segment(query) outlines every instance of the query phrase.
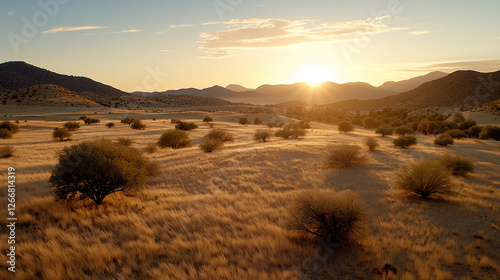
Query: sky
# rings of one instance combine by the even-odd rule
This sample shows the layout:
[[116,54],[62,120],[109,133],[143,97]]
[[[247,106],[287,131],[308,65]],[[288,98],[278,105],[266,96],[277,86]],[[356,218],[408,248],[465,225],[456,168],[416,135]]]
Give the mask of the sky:
[[353,1],[325,0],[184,0],[180,1],[150,0],[141,1],[123,0],[44,0],[34,1],[0,0],[0,62],[21,61],[59,73],[87,77],[125,91],[160,91],[190,87],[203,88],[219,85],[237,84],[253,89],[263,84],[289,84],[302,81],[317,82],[326,80],[341,83],[362,81],[377,86],[386,81],[398,81],[436,71],[474,70],[484,72],[500,71],[500,0],[471,1],[461,0],[366,0]]

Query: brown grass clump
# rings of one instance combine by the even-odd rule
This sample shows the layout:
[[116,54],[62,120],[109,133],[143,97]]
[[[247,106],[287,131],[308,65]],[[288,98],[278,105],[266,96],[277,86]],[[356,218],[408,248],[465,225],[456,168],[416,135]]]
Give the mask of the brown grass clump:
[[343,144],[341,145],[332,145],[327,147],[326,165],[327,167],[343,169],[344,168],[348,168],[354,165],[362,164],[365,160],[364,156],[361,153],[359,146],[355,145]]
[[254,140],[259,141],[265,142],[271,138],[273,134],[271,129],[259,129],[255,132],[254,136]]
[[364,140],[364,144],[367,146],[369,151],[373,151],[377,149],[379,146],[378,140],[374,137],[366,137]]
[[364,202],[360,200],[356,194],[350,191],[345,191],[337,193],[329,191],[315,191],[306,191],[299,194],[292,203],[290,211],[290,217],[287,225],[289,229],[296,231],[307,237],[313,237],[329,244],[347,245],[352,243],[357,240],[363,229],[363,224],[367,218],[367,211]]
[[206,138],[200,145],[200,149],[207,153],[210,153],[217,149],[222,147],[224,144],[224,142],[218,139],[210,138]]
[[165,148],[169,147],[175,149],[177,149],[191,146],[191,141],[188,134],[185,131],[173,129],[174,130],[168,130],[162,134],[157,144],[161,148]]
[[9,145],[4,146],[0,147],[0,158],[9,158],[13,156],[14,151],[14,147]]
[[234,136],[225,129],[221,128],[216,128],[212,129],[202,138],[206,140],[212,139],[217,140],[223,142],[234,142]]
[[466,157],[459,154],[454,154],[446,153],[439,158],[439,162],[448,170],[454,175],[459,176],[465,176],[469,173],[474,173],[474,164],[472,159]]
[[53,138],[60,141],[64,141],[64,139],[68,140],[72,140],[71,139],[72,134],[70,133],[68,129],[64,128],[55,128],[52,135]]
[[439,196],[449,194],[452,188],[449,172],[437,161],[419,159],[416,161],[403,166],[401,170],[396,173],[396,187],[399,189],[409,193],[415,194],[423,198],[428,198],[432,196]]
[[145,148],[144,147],[144,152],[151,154],[157,152],[158,148],[157,144],[156,142],[152,142],[148,144],[147,144]]
[[117,140],[117,142],[121,145],[126,147],[130,147],[134,142],[131,138],[127,137],[119,137]]
[[5,139],[12,138],[13,134],[7,129],[3,128],[4,129],[0,129],[0,138]]
[[90,199],[98,205],[102,203],[105,197],[113,193],[132,190],[138,190],[145,184],[148,171],[149,161],[143,157],[141,152],[137,149],[114,144],[111,140],[103,138],[95,141],[87,141],[63,149],[59,156],[58,163],[52,173],[50,179],[56,200],[81,200]]

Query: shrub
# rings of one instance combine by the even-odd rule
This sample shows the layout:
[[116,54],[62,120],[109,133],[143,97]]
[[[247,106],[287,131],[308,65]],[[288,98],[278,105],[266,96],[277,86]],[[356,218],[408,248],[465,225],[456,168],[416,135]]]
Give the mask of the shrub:
[[80,128],[80,124],[77,122],[67,122],[62,126],[65,128],[69,130],[70,131],[75,131],[79,129]]
[[158,142],[158,146],[161,148],[165,148],[170,147],[174,149],[177,149],[191,146],[191,141],[188,134],[184,131],[180,130],[176,130],[172,129],[173,130],[168,130],[162,134]]
[[181,120],[179,119],[171,119],[171,124],[177,124],[181,122]]
[[403,136],[407,134],[414,134],[414,131],[410,126],[406,125],[402,125],[397,127],[396,128],[394,132],[398,135],[403,135]]
[[493,139],[497,141],[500,141],[500,127],[491,125],[488,125],[483,127],[481,133],[479,134],[479,138],[482,139]]
[[369,129],[377,128],[380,124],[380,122],[372,117],[368,117],[363,120],[363,124],[364,128]]
[[352,124],[357,126],[361,126],[363,125],[363,121],[359,118],[353,118],[351,121]]
[[123,119],[122,118],[121,123],[126,124],[128,124],[130,126],[135,119],[127,117]]
[[408,148],[413,145],[416,145],[417,143],[417,139],[415,138],[417,137],[405,135],[407,136],[400,136],[396,139],[394,139],[393,144],[398,147],[404,148],[404,149]]
[[84,118],[84,123],[88,125],[98,123],[100,123],[100,120],[95,118],[86,118],[85,120]]
[[83,115],[84,116],[81,116],[80,115],[79,120],[84,120],[88,118],[87,116]]
[[366,137],[364,141],[365,145],[367,146],[369,151],[373,151],[380,146],[379,145],[378,140],[374,137]]
[[203,120],[204,123],[208,123],[213,121],[213,118],[212,118],[208,116],[206,116]]
[[354,131],[354,127],[352,123],[347,121],[343,121],[338,124],[338,130],[341,134],[342,132],[347,133],[353,131]]
[[216,129],[212,129],[202,138],[206,140],[211,139],[217,140],[223,142],[234,142],[234,138],[232,134],[227,131],[226,129],[220,128],[214,128]]
[[454,155],[449,153],[446,153],[439,158],[439,162],[449,171],[454,175],[459,176],[465,176],[469,173],[474,173],[474,167],[473,160],[459,154],[458,153]]
[[130,124],[132,125],[130,125],[132,129],[139,130],[144,130],[146,129],[146,125],[142,123],[142,121],[138,119],[136,119]]
[[434,144],[436,145],[443,146],[452,145],[454,144],[454,140],[453,139],[448,133],[443,133],[445,134],[441,134],[434,140]]
[[394,128],[392,126],[385,124],[383,124],[377,128],[375,132],[375,133],[380,134],[384,137],[388,135],[392,135],[394,132]]
[[253,122],[255,125],[261,125],[263,123],[261,119],[257,117],[256,117]]
[[68,140],[70,140],[72,135],[71,134],[68,129],[64,128],[55,128],[52,135],[53,138],[62,141],[66,138]]
[[357,145],[342,144],[340,145],[332,145],[327,147],[326,152],[326,156],[325,163],[327,167],[341,169],[350,167],[354,165],[358,165],[364,163],[365,159]]
[[456,123],[461,123],[465,121],[465,115],[464,117],[463,113],[459,112],[457,113],[455,113],[452,117],[452,121]]
[[157,152],[158,149],[157,144],[158,143],[153,142],[148,144],[147,144],[145,148],[144,147],[144,152],[146,152],[150,154]]
[[127,137],[119,137],[117,140],[117,142],[121,145],[122,145],[126,147],[130,147],[134,142],[131,138]]
[[461,123],[460,124],[458,128],[461,130],[465,130],[469,129],[469,128],[474,126],[477,125],[476,121],[472,120],[473,119],[470,119],[466,120]]
[[0,147],[0,158],[9,158],[13,156],[14,151],[14,147],[9,145],[4,146]]
[[16,124],[9,121],[4,121],[0,123],[0,131],[1,129],[5,129],[7,130],[12,134],[13,134],[17,133],[20,129],[20,127]]
[[175,125],[175,128],[178,130],[188,131],[193,130],[199,128],[197,127],[199,126],[194,123],[190,122],[186,122],[180,121],[179,123]]
[[114,123],[110,122],[111,123],[107,123],[106,126],[106,127],[111,128],[112,128],[116,125]]
[[301,192],[293,202],[290,209],[290,217],[287,224],[288,229],[301,233],[305,237],[312,237],[332,245],[337,244],[343,246],[351,244],[360,236],[367,218],[367,211],[364,202],[360,200],[356,194],[350,191],[345,191],[337,193],[329,191],[321,191],[316,190]]
[[480,133],[482,132],[482,127],[475,125],[476,126],[469,127],[466,131],[467,135],[468,133],[469,138],[478,138]]
[[440,125],[436,122],[432,121],[427,124],[426,133],[426,135],[429,134],[437,135],[443,133],[444,131]]
[[446,134],[450,135],[453,139],[459,139],[468,137],[468,136],[465,132],[458,129],[451,129],[446,132]]
[[211,138],[207,138],[203,140],[204,141],[200,144],[200,148],[205,152],[210,153],[217,149],[222,147],[224,144],[224,142],[218,139]]
[[241,117],[240,116],[239,121],[238,123],[242,125],[246,125],[250,124],[250,122],[247,117],[243,116],[245,117]]
[[285,139],[287,139],[291,137],[293,138],[297,138],[301,136],[305,136],[306,132],[304,129],[302,129],[298,123],[290,123],[286,125],[281,129],[275,133],[276,138],[277,137],[281,137]]
[[450,176],[447,170],[437,161],[425,160],[420,159],[416,161],[406,165],[402,169],[396,173],[396,187],[403,191],[421,196],[423,198],[427,198],[436,195],[442,195],[450,193],[451,189]]
[[272,137],[272,133],[271,129],[259,129],[255,132],[254,137],[254,138],[256,141],[260,141],[265,142]]
[[146,178],[150,173],[149,169],[150,163],[147,159],[143,157],[140,151],[134,148],[117,145],[109,139],[102,139],[91,141],[86,141],[63,149],[59,156],[58,163],[52,173],[50,179],[54,192],[56,200],[81,200],[90,199],[99,206],[107,196],[115,192],[138,190],[146,183]]
[[298,122],[298,124],[300,128],[305,130],[306,129],[310,129],[311,127],[309,123],[309,122],[301,120],[301,121]]
[[8,129],[2,128],[4,129],[0,129],[0,138],[5,139],[11,138],[13,135]]

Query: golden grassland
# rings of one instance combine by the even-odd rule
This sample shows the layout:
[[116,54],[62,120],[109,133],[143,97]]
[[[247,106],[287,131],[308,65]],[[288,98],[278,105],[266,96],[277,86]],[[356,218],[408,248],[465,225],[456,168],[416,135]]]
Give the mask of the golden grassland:
[[[16,167],[17,208],[18,226],[16,236],[17,255],[15,279],[383,279],[372,271],[388,263],[399,269],[397,275],[390,275],[385,279],[498,279],[500,275],[500,153],[498,142],[486,140],[460,139],[451,147],[434,146],[432,136],[417,135],[418,145],[410,149],[401,149],[393,146],[391,137],[377,137],[381,145],[377,151],[369,153],[362,143],[366,136],[375,136],[374,131],[357,128],[351,134],[339,134],[336,126],[314,123],[305,138],[283,140],[276,137],[265,143],[253,142],[253,132],[262,126],[237,124],[239,114],[223,111],[208,114],[214,118],[214,126],[228,129],[235,137],[235,141],[210,154],[204,153],[197,146],[209,129],[209,124],[202,123],[205,112],[181,112],[169,114],[155,114],[142,111],[92,111],[64,108],[59,111],[52,108],[36,114],[29,110],[11,117],[20,121],[21,130],[11,139],[1,140],[0,145],[12,145],[15,149],[14,157],[0,160],[0,173],[5,179],[8,166]],[[142,149],[158,140],[162,132],[173,127],[170,118],[180,118],[196,122],[201,128],[189,133],[194,147],[179,150],[161,149],[147,156],[159,163],[162,172],[151,179],[144,191],[135,195],[116,194],[108,197],[99,208],[88,203],[67,204],[53,201],[48,178],[57,161],[55,156],[62,148],[88,139],[130,137],[136,142],[132,146]],[[370,218],[359,246],[326,251],[301,239],[285,227],[290,201],[302,190],[315,188],[339,191],[348,189],[358,193],[370,210]],[[454,178],[454,193],[445,200],[423,200],[404,196],[393,188],[394,173],[404,164],[416,158],[435,158],[445,152],[457,152],[475,159],[476,173],[464,178]],[[364,165],[344,170],[325,169],[323,163],[326,145],[343,143],[358,144],[368,159]],[[52,129],[83,114],[102,119],[99,125],[84,125],[74,133],[72,141],[54,141],[51,137]],[[3,225],[0,236],[0,279],[14,279],[6,265],[7,233]],[[143,118],[147,130],[137,131],[119,121],[125,117]],[[6,222],[6,183],[0,194],[0,220]],[[274,120],[276,116],[262,115],[264,123]],[[117,126],[110,129],[104,125],[113,121]]]

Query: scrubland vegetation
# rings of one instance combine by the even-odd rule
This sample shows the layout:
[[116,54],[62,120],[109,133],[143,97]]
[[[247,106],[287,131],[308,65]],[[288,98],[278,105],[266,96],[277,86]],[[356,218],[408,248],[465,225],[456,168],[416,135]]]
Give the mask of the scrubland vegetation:
[[[412,115],[405,111],[386,110],[364,114],[353,114],[348,122],[357,127],[349,133],[338,133],[339,127],[334,123],[310,122],[315,116],[303,110],[301,119],[263,114],[257,116],[263,123],[272,125],[268,130],[255,124],[256,115],[245,114],[254,124],[239,125],[240,112],[210,112],[213,121],[205,122],[206,112],[175,112],[168,114],[123,111],[94,113],[103,124],[86,125],[73,132],[72,141],[52,141],[53,128],[93,112],[66,113],[64,121],[59,114],[29,121],[29,126],[20,126],[13,138],[0,139],[1,148],[9,146],[15,151],[12,157],[0,158],[1,170],[13,165],[21,175],[17,180],[19,227],[16,235],[19,242],[17,279],[384,279],[496,279],[500,271],[500,250],[498,246],[500,195],[498,178],[500,150],[495,139],[495,127],[482,126],[465,118],[436,114]],[[450,135],[445,132],[457,129],[467,134],[450,147],[434,145],[435,135]],[[397,136],[379,136],[374,132],[382,125],[391,126]],[[0,278],[9,280],[3,253]],[[146,126],[143,130],[129,129],[135,118]],[[350,116],[323,113],[338,123]],[[401,143],[401,148],[394,146],[393,140],[410,139]],[[112,129],[105,127],[110,121],[118,124]],[[8,246],[4,241],[0,246],[4,253]],[[6,201],[6,193],[1,193],[0,199]],[[414,138],[418,145],[410,145]],[[197,126],[190,130],[180,129]]]

